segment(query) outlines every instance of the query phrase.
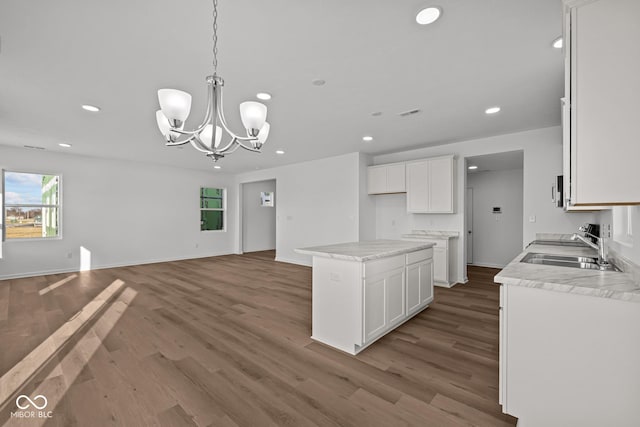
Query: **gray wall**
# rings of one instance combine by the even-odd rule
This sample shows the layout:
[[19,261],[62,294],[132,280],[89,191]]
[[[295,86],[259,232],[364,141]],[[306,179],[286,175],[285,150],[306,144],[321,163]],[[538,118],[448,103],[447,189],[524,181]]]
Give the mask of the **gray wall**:
[[[472,264],[490,267],[503,267],[522,251],[523,229],[523,169],[492,171],[473,173],[467,174],[467,187],[473,188],[473,260]],[[492,213],[492,207],[500,207],[502,211],[501,215]]]
[[[275,180],[257,182],[243,184],[242,193],[242,242],[243,252],[250,252],[268,250],[272,250],[276,248],[276,211],[278,203]],[[263,207],[260,203],[261,199],[260,192],[273,192],[275,195],[275,207]]]

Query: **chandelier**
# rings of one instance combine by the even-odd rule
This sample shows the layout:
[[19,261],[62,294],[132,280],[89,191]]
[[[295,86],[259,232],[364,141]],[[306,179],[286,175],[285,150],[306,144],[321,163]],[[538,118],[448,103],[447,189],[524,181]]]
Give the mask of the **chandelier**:
[[[207,76],[206,80],[208,88],[207,99],[207,109],[202,123],[195,129],[191,131],[184,130],[184,124],[190,112],[192,98],[189,93],[174,89],[158,89],[158,97],[161,110],[156,111],[156,118],[158,126],[166,141],[166,146],[179,146],[189,143],[197,150],[203,153],[214,161],[234,152],[240,147],[249,151],[258,152],[266,141],[270,130],[270,124],[266,122],[267,106],[258,102],[249,101],[241,103],[239,107],[242,123],[246,130],[246,136],[240,136],[229,129],[223,111],[223,91],[224,81],[217,73],[217,6],[218,0],[213,0],[213,75]],[[230,137],[228,142],[221,145],[223,129]]]

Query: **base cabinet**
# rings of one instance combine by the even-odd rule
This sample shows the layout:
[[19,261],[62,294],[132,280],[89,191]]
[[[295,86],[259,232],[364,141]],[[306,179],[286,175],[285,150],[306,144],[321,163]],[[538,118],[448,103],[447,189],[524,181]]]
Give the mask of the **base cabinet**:
[[433,300],[433,290],[434,264],[433,260],[427,260],[407,266],[407,313],[412,314]]
[[640,320],[640,303],[512,285],[501,285],[499,372],[499,400],[504,412],[519,418],[518,426],[570,426],[593,427],[609,426],[624,427],[640,426],[640,336],[636,330]]
[[314,256],[313,265],[312,309],[312,338],[316,340],[351,354],[356,354],[428,306],[433,301],[433,249],[429,248],[381,259],[364,262],[352,261]]

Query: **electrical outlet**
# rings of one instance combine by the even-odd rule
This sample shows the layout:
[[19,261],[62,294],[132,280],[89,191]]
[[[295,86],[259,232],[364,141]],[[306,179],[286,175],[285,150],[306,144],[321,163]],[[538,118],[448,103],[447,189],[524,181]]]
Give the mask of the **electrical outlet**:
[[536,217],[535,215],[531,215],[530,217],[529,215],[529,222],[531,223],[535,223],[536,221]]
[[196,250],[198,247],[199,249],[199,245],[197,242],[195,245]]
[[67,258],[70,259],[72,259],[72,252],[68,252],[67,254]]

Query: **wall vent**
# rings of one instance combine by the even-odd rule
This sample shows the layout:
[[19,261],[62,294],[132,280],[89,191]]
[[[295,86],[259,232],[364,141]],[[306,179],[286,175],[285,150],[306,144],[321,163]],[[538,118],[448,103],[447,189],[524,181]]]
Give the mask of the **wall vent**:
[[421,110],[419,109],[412,109],[414,110],[410,110],[403,112],[397,114],[401,117],[405,117],[417,114],[421,112]]

